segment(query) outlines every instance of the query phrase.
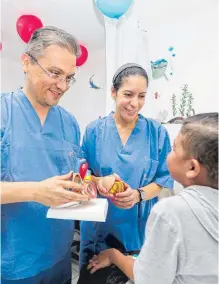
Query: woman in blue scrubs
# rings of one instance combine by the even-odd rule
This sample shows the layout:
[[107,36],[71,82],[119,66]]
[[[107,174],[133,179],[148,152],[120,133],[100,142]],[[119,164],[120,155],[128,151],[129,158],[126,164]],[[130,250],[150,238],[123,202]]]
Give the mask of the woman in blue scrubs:
[[[171,149],[169,137],[167,131],[159,122],[146,118],[139,113],[145,102],[146,95],[148,84],[148,77],[146,71],[139,65],[130,63],[124,65],[118,69],[113,78],[112,95],[115,102],[116,108],[115,112],[110,113],[107,117],[101,118],[89,124],[86,129],[83,140],[82,149],[93,174],[93,179],[96,183],[99,190],[99,194],[108,197],[109,205],[107,219],[105,223],[86,222],[81,222],[81,240],[80,265],[87,263],[94,254],[111,247],[118,248],[123,252],[129,254],[138,253],[144,243],[146,222],[152,207],[158,201],[157,197],[163,187],[172,189],[173,185],[173,181],[167,169],[166,158]],[[125,193],[117,193],[113,199],[107,193],[102,184],[102,177],[113,174],[115,173],[127,184]]]
[[70,87],[74,80],[74,72],[79,49],[78,44],[74,37],[64,31],[54,27],[45,27],[35,31],[30,40],[22,57],[23,69],[26,75],[24,88],[11,93],[1,94],[1,242],[1,284],[37,284],[41,283],[48,284],[71,284],[71,257],[70,253],[74,230],[74,221],[68,220],[47,219],[46,216],[49,206],[56,206],[67,202],[85,200],[87,197],[65,189],[79,189],[77,184],[72,182],[72,171],[78,171],[78,160],[80,156],[80,133],[77,121],[72,115],[57,105],[61,97]]

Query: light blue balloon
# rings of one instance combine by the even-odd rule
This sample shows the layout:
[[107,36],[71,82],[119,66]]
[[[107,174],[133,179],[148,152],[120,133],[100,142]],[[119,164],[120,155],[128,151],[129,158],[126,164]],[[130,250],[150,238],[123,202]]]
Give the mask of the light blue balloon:
[[95,0],[97,8],[106,16],[110,18],[113,18],[118,19],[127,12],[133,1],[134,0]]

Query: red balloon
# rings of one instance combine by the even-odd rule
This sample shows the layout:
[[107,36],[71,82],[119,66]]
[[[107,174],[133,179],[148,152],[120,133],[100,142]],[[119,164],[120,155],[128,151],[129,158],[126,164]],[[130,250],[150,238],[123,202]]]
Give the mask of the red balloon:
[[82,45],[80,45],[81,51],[81,55],[77,58],[76,62],[76,66],[80,66],[84,64],[87,60],[88,56],[88,51],[86,47]]
[[16,25],[17,31],[22,40],[26,43],[28,43],[30,39],[33,32],[38,29],[42,27],[43,27],[43,25],[40,19],[37,17],[33,15],[22,15],[22,16],[18,18]]
[[85,176],[88,168],[88,163],[85,163],[81,165],[79,171],[81,177],[83,180]]
[[2,49],[2,43],[0,41],[0,52]]

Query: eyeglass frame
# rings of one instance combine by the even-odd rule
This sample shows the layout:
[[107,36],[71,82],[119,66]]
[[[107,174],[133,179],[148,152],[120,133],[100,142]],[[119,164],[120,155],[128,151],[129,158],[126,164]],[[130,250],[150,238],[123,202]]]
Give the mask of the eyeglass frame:
[[[47,70],[43,65],[39,63],[37,59],[32,55],[28,53],[26,53],[29,57],[37,63],[37,65],[39,65],[46,74],[52,79],[58,82],[59,83],[63,83],[65,81],[67,85],[68,86],[70,87],[72,85],[77,81],[74,76],[70,78],[72,79],[67,79],[66,77],[59,75],[53,73]],[[54,78],[55,77],[57,78]]]

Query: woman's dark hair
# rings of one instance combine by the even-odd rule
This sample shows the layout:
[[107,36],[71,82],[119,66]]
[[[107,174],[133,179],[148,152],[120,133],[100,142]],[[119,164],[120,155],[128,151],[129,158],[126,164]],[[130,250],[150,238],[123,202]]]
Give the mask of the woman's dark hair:
[[113,78],[113,87],[116,92],[119,90],[123,83],[123,80],[128,77],[133,76],[143,76],[147,82],[147,86],[148,84],[148,75],[144,68],[137,64],[133,63],[127,63],[129,64],[122,65],[116,72]]

